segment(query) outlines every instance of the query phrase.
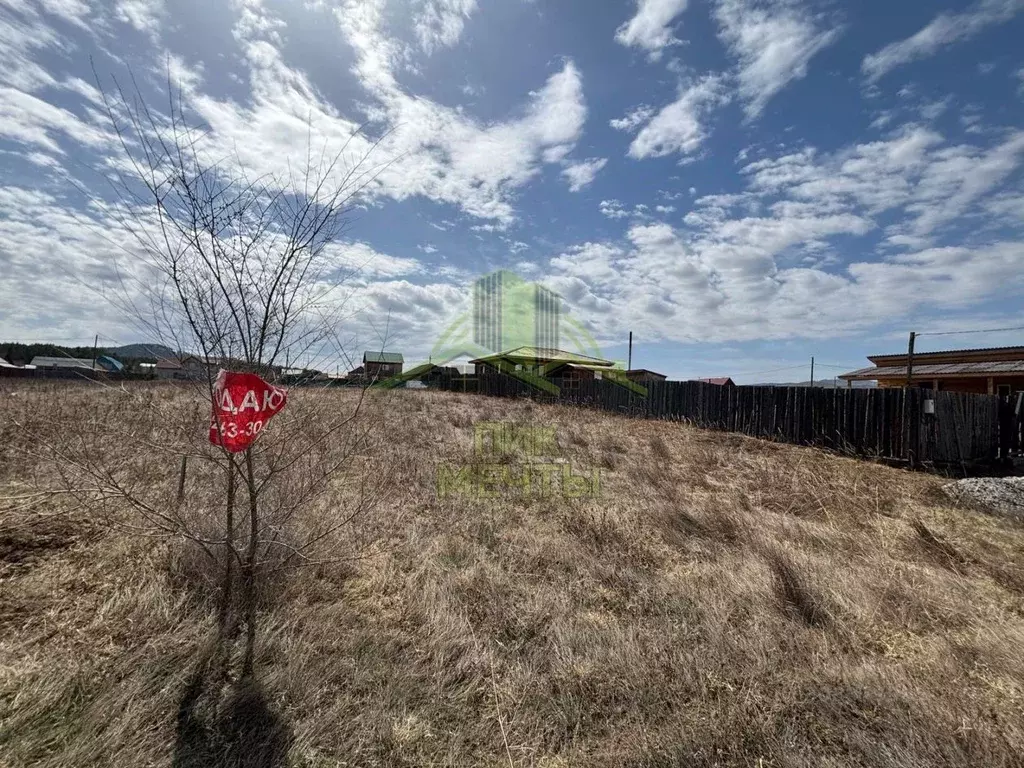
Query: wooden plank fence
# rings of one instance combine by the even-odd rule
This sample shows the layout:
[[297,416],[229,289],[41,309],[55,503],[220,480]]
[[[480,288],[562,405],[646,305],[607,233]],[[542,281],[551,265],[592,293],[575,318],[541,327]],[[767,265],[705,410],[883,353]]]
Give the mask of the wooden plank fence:
[[[729,387],[699,382],[664,381],[648,384],[646,398],[605,380],[580,381],[575,389],[563,389],[557,397],[541,392],[511,376],[492,374],[473,377],[439,378],[431,383],[438,388],[502,397],[529,397],[535,400],[573,404],[640,417],[675,421],[794,444],[819,446],[852,455],[941,464],[958,464],[992,460],[1020,447],[1020,418],[1008,426],[1005,404],[996,396],[925,390],[874,388],[835,389],[800,387],[746,386]],[[927,410],[925,400],[933,401]]]

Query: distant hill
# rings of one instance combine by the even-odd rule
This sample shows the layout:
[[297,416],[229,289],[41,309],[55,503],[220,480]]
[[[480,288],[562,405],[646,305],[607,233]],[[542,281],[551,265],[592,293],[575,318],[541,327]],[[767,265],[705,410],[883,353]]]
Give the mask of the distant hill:
[[160,359],[176,357],[176,353],[168,347],[158,344],[131,344],[118,347],[99,347],[85,346],[77,347],[57,345],[48,343],[32,343],[4,342],[0,339],[0,356],[8,361],[20,364],[28,363],[37,356],[54,357],[66,357],[90,359],[95,355],[107,355],[124,362],[155,362]]
[[169,348],[159,344],[148,344],[140,343],[138,344],[131,344],[118,347],[107,348],[107,354],[115,358],[150,359],[165,359],[177,357],[177,353]]
[[[816,380],[812,386],[822,388],[847,388],[847,383],[841,380],[836,383],[830,378],[828,379]],[[806,387],[811,386],[810,380],[798,382],[766,382],[758,384],[758,386],[801,387]],[[855,381],[851,384],[853,388],[875,388],[875,382],[871,381]]]

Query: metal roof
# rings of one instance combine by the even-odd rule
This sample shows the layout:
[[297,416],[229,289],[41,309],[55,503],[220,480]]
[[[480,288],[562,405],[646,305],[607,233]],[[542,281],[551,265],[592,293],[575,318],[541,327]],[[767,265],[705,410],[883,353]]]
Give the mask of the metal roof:
[[607,372],[618,372],[624,374],[627,372],[624,368],[614,368],[604,364],[586,363],[567,363],[568,367],[584,370]]
[[92,359],[84,359],[65,357],[57,357],[37,356],[32,359],[31,364],[38,368],[44,367],[53,368],[83,368],[91,370],[95,367]]
[[[921,359],[962,355],[968,357],[980,355],[990,355],[994,353],[1018,356],[1024,355],[1024,346],[1016,345],[1010,346],[980,348],[958,349],[943,350],[924,352],[914,352],[914,360]],[[908,355],[906,351],[867,355],[869,360],[889,358],[904,358]]]
[[722,386],[723,385],[735,384],[733,383],[730,377],[712,377],[710,378],[701,378],[694,380],[699,382],[713,384]]
[[368,351],[364,352],[363,363],[375,363],[392,364],[403,363],[404,359],[402,353],[384,352],[372,352]]
[[484,363],[505,358],[517,360],[544,362],[555,362],[593,365],[607,368],[615,365],[612,361],[552,348],[521,346],[507,351],[469,361],[473,363]]
[[[922,379],[961,376],[968,377],[1019,374],[1024,374],[1024,360],[1016,361],[1000,361],[948,364],[928,364],[914,365],[912,369],[912,379]],[[908,367],[904,366],[873,366],[842,374],[838,377],[845,380],[870,380],[882,378],[906,378]]]

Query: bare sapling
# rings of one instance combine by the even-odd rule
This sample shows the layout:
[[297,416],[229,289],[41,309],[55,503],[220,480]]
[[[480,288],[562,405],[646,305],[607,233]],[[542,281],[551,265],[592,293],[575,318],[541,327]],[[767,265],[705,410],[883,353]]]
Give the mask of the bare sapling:
[[[257,624],[262,602],[270,598],[277,577],[293,568],[337,558],[366,556],[376,546],[371,538],[340,535],[357,527],[360,514],[381,501],[388,474],[356,462],[374,433],[381,410],[368,408],[365,392],[354,400],[316,386],[293,388],[289,403],[244,451],[236,453],[207,440],[218,370],[252,372],[273,383],[281,377],[286,362],[314,366],[346,355],[338,342],[353,265],[340,262],[337,255],[353,202],[372,184],[381,167],[368,163],[375,145],[355,130],[337,151],[315,150],[311,128],[303,157],[256,170],[246,168],[236,153],[219,154],[210,133],[198,124],[168,77],[168,100],[163,111],[149,107],[137,87],[102,89],[106,115],[121,147],[120,157],[104,171],[114,193],[95,203],[117,227],[119,289],[110,297],[148,340],[177,350],[183,378],[178,387],[96,387],[96,407],[80,417],[75,433],[40,430],[37,447],[57,467],[62,487],[88,515],[148,536],[179,541],[198,557],[209,594],[215,596],[215,651],[207,659],[221,681],[251,679],[257,666]],[[167,477],[153,477],[139,457],[162,455]],[[128,426],[111,416],[127,409],[134,415]]]

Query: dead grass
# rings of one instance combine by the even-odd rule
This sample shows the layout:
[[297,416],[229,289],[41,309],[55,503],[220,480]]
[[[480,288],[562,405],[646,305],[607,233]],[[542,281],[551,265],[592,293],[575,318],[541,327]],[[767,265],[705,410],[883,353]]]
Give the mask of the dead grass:
[[[213,603],[183,544],[136,537],[73,515],[62,497],[29,497],[34,481],[52,470],[25,456],[33,423],[50,430],[74,422],[92,400],[114,394],[76,387],[47,396],[27,395],[1,406],[30,427],[25,435],[0,416],[0,533],[0,764],[12,766],[242,765],[785,766],[1012,766],[1024,751],[1024,528],[945,504],[935,490],[940,480],[791,446],[575,409],[435,392],[399,392],[374,396],[366,415],[384,424],[308,515],[345,515],[359,480],[387,471],[394,494],[324,548],[344,554],[358,536],[383,539],[382,554],[281,573],[264,611],[258,650],[259,689],[235,691],[227,710],[210,714],[199,730],[182,714],[213,623]],[[487,499],[436,495],[437,465],[474,462],[472,423],[485,420],[556,426],[560,459],[580,471],[601,470],[601,498],[543,499],[506,492]],[[154,483],[173,488],[175,467],[158,454],[142,452],[133,465]],[[172,388],[154,388],[144,396],[161,408],[186,396]],[[308,397],[351,398],[346,392],[295,392],[292,408]],[[123,413],[135,430],[145,429],[145,413]],[[514,467],[530,459],[519,454],[501,458]]]

